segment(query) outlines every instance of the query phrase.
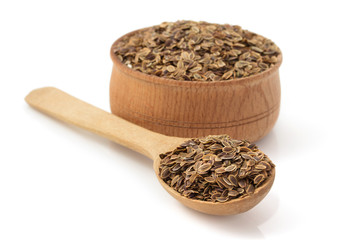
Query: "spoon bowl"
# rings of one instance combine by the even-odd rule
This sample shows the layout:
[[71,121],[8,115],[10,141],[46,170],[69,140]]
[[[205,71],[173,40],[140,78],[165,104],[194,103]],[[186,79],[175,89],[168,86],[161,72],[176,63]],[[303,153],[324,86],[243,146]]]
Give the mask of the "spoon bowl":
[[184,205],[190,208],[203,213],[214,215],[233,215],[245,212],[249,210],[255,206],[267,195],[273,184],[275,176],[275,167],[271,172],[270,177],[264,181],[262,185],[255,189],[255,191],[252,195],[241,198],[234,199],[223,203],[215,202],[211,202],[191,199],[183,196],[168,185],[160,178],[158,174],[159,166],[159,160],[155,160],[154,165],[154,170],[157,176],[160,183],[165,189],[168,193]]
[[168,193],[181,203],[188,207],[201,212],[214,215],[232,215],[244,212],[252,208],[260,202],[268,193],[273,183],[275,176],[275,169],[273,169],[270,176],[262,185],[255,189],[255,192],[251,195],[235,199],[222,203],[216,203],[187,198],[183,196],[168,185],[159,177],[160,153],[164,153],[173,150],[188,139],[184,138],[166,136],[146,129],[129,122],[80,100],[58,89],[51,87],[47,87],[34,90],[26,96],[25,100],[28,104],[37,109],[60,120],[77,126],[109,139],[140,153],[148,157],[154,161],[153,167],[158,180]]

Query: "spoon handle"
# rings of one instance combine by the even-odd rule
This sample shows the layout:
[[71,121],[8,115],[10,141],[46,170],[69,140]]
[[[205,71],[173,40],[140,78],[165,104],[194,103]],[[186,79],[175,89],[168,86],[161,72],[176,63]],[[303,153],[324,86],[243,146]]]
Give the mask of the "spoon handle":
[[37,109],[55,118],[82,128],[111,140],[140,153],[154,160],[158,154],[164,150],[157,147],[170,142],[173,138],[145,129],[89,104],[78,99],[56,88],[50,87],[35,89],[27,95],[25,99],[28,104]]

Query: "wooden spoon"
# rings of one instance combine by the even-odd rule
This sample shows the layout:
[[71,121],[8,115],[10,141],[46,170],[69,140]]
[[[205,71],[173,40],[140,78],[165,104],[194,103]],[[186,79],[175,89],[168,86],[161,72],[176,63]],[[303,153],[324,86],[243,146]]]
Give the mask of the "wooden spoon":
[[242,213],[250,209],[259,203],[268,193],[273,183],[275,176],[275,170],[273,170],[270,177],[249,196],[232,200],[222,203],[217,203],[190,199],[183,196],[168,185],[159,177],[159,167],[160,161],[159,154],[175,149],[176,147],[187,140],[184,138],[172,137],[159,134],[138,126],[80,100],[58,89],[51,87],[46,87],[34,90],[26,96],[25,100],[28,104],[37,109],[60,120],[80,127],[118,143],[142,154],[148,157],[154,161],[153,168],[160,183],[172,196],[183,204],[188,207],[204,213],[216,215],[230,215]]

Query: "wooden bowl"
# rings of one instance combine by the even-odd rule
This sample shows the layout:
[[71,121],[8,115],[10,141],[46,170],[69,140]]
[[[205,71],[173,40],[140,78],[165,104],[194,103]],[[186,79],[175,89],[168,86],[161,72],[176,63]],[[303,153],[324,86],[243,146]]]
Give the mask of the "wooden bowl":
[[[113,52],[113,48],[124,36],[113,43],[110,54],[113,62],[113,67],[110,85],[110,103],[112,113],[118,116],[143,127],[166,135],[190,138],[210,135],[227,134],[236,139],[246,139],[250,141],[256,141],[262,138],[272,129],[279,115],[281,93],[280,89],[279,70],[282,60],[282,54],[279,55],[277,64],[264,72],[248,77],[226,81],[210,82],[179,81],[150,75],[131,69],[121,62]],[[134,34],[137,30],[126,35]]]

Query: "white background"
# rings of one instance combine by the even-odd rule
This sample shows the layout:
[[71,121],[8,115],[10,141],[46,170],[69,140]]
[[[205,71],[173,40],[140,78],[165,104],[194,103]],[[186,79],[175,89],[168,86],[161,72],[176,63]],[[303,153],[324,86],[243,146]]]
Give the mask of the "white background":
[[[0,137],[0,239],[217,239],[263,238],[270,239],[295,239],[316,237],[330,239],[342,238],[342,171],[343,167],[342,140],[343,67],[342,10],[338,1],[134,1],[6,1],[0,0]],[[136,29],[178,19],[202,20],[210,22],[236,24],[272,39],[282,50],[284,59],[280,72],[282,87],[282,104],[279,119],[272,132],[257,144],[277,165],[276,180],[270,193],[258,206],[244,214],[233,216],[211,216],[199,213],[184,207],[175,200],[159,185],[152,168],[152,161],[143,156],[102,138],[55,120],[32,109],[24,101],[25,95],[35,88],[46,86],[54,86],[109,112],[109,83],[112,64],[109,54],[111,44],[121,35]]]

